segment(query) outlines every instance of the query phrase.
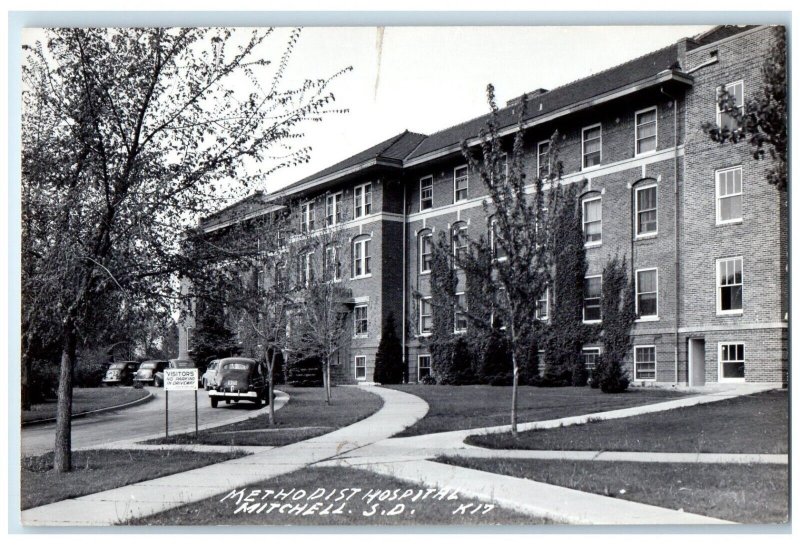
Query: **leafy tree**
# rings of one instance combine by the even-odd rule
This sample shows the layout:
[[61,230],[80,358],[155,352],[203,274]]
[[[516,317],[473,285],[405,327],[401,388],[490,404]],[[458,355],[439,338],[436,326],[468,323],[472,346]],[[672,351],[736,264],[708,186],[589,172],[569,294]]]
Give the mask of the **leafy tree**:
[[586,257],[578,198],[581,189],[575,183],[565,190],[564,202],[553,222],[553,239],[559,243],[554,245],[554,272],[551,291],[552,303],[549,310],[550,324],[545,344],[545,366],[543,383],[547,385],[564,385],[585,386],[588,376],[582,358],[582,345],[590,339],[590,331],[583,321],[583,288],[587,267]]
[[482,356],[478,373],[479,378],[481,382],[496,385],[511,385],[513,381],[513,366],[511,358],[511,353],[506,337],[501,330],[499,320],[496,319],[487,337],[485,345],[482,351]]
[[192,340],[191,356],[199,368],[205,368],[213,359],[229,357],[239,355],[241,350],[238,341],[236,332],[226,324],[222,308],[218,305],[207,304],[201,305],[204,309],[199,312]]
[[785,28],[780,26],[772,29],[774,36],[774,45],[762,68],[763,86],[760,95],[756,94],[743,105],[736,103],[736,99],[721,86],[718,98],[719,109],[734,122],[729,126],[720,126],[713,123],[704,123],[701,128],[713,141],[721,143],[737,143],[746,139],[753,148],[753,157],[760,161],[768,156],[775,162],[768,172],[767,181],[782,191],[786,191],[788,183],[787,172],[787,94],[786,39]]
[[636,318],[635,305],[635,288],[633,282],[628,280],[626,258],[620,260],[616,256],[604,266],[602,293],[602,336],[603,352],[594,374],[601,390],[606,393],[618,393],[626,390],[630,381],[624,361],[632,345],[631,331]]
[[561,203],[560,165],[557,159],[557,140],[551,137],[548,156],[551,167],[546,175],[539,172],[528,186],[524,169],[524,121],[527,111],[527,97],[522,97],[517,127],[510,153],[505,150],[499,130],[498,110],[493,87],[489,84],[487,91],[490,113],[486,127],[480,131],[479,154],[462,141],[462,152],[472,172],[478,173],[490,196],[484,203],[485,213],[493,220],[491,237],[482,236],[470,241],[470,252],[460,252],[454,257],[457,266],[467,270],[484,267],[481,253],[489,252],[497,257],[493,263],[493,281],[487,287],[487,297],[495,302],[494,310],[504,326],[503,330],[511,350],[512,362],[511,428],[513,436],[517,436],[517,402],[520,371],[529,356],[527,352],[532,344],[538,345],[543,339],[544,328],[529,325],[536,309],[536,303],[544,294],[550,282],[554,239],[550,238],[552,218],[557,216]]
[[[176,275],[188,277],[208,266],[187,259],[181,245],[195,214],[206,215],[222,200],[238,196],[249,184],[282,167],[306,161],[309,150],[292,148],[306,121],[320,121],[328,112],[334,97],[328,88],[334,78],[310,79],[296,85],[286,82],[286,70],[300,33],[291,30],[279,62],[271,64],[261,53],[282,35],[270,29],[252,31],[248,35],[229,29],[195,28],[67,28],[46,30],[46,40],[27,47],[23,70],[22,171],[23,191],[23,331],[26,336],[50,329],[46,342],[60,345],[60,366],[54,466],[59,473],[71,470],[71,412],[73,377],[77,351],[114,317],[131,311],[172,310],[180,299]],[[23,362],[34,342],[23,341]]]
[[399,384],[403,382],[405,371],[405,366],[402,355],[402,348],[400,340],[397,335],[395,319],[393,314],[389,313],[382,329],[381,338],[378,348],[375,361],[374,381],[381,384]]

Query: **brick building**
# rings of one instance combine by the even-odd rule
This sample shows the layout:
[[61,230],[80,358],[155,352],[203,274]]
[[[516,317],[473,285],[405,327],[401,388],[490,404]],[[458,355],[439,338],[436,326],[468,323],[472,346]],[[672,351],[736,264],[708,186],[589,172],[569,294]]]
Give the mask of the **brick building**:
[[[770,160],[754,160],[748,142],[722,146],[711,141],[701,130],[702,122],[729,122],[717,111],[716,98],[721,84],[741,103],[761,91],[763,62],[771,54],[775,36],[773,28],[724,26],[549,91],[541,88],[527,95],[525,166],[529,179],[539,172],[549,138],[556,129],[561,136],[559,155],[564,167],[563,184],[582,183],[581,206],[588,259],[584,312],[585,322],[599,321],[592,298],[602,287],[602,269],[613,255],[627,255],[636,284],[638,317],[628,364],[633,383],[701,384],[725,381],[787,383],[788,368],[788,224],[786,195],[765,182]],[[200,223],[209,230],[229,220],[268,210],[274,200],[290,198],[302,232],[336,224],[349,235],[348,284],[353,293],[353,336],[334,369],[337,382],[371,381],[382,322],[392,312],[398,321],[411,383],[428,373],[432,362],[425,342],[430,326],[429,244],[436,232],[485,234],[490,226],[482,205],[488,194],[477,174],[469,171],[461,153],[461,142],[477,143],[478,132],[486,123],[486,115],[430,135],[405,132],[270,195],[255,195]],[[510,139],[516,130],[519,99],[500,111],[501,133]],[[599,344],[584,346],[584,359],[590,367],[600,350]],[[181,330],[181,351],[188,349],[187,322]]]

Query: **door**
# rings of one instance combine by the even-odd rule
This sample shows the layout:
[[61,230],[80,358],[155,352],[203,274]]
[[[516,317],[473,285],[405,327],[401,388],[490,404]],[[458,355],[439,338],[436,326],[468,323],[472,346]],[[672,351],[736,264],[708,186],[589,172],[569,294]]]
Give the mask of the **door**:
[[689,386],[701,386],[705,385],[705,339],[689,339],[688,353],[689,357]]

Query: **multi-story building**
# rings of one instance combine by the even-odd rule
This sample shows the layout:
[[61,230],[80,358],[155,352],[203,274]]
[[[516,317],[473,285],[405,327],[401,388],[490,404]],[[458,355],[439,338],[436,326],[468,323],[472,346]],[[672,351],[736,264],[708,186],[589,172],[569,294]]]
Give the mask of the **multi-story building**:
[[[722,85],[741,105],[763,87],[761,67],[773,50],[776,28],[760,26],[721,27],[549,91],[542,88],[528,94],[524,157],[528,179],[546,169],[547,145],[555,130],[560,135],[559,159],[563,164],[563,184],[582,183],[581,208],[589,268],[585,284],[584,321],[598,322],[603,265],[614,255],[627,255],[636,288],[637,320],[633,329],[634,345],[627,362],[633,382],[699,385],[725,381],[786,383],[788,371],[788,232],[786,195],[766,182],[770,159],[755,160],[747,141],[722,146],[711,141],[700,128],[704,122],[731,123],[716,105]],[[411,383],[431,372],[431,356],[425,342],[431,328],[430,254],[433,237],[442,230],[456,241],[461,232],[475,237],[491,228],[482,203],[489,196],[479,177],[466,166],[460,143],[476,144],[487,119],[485,115],[430,135],[405,132],[272,194],[252,197],[203,222],[210,230],[227,216],[241,217],[289,196],[297,204],[292,212],[304,232],[339,224],[349,238],[349,284],[354,297],[352,342],[340,353],[335,378],[341,382],[371,381],[382,324],[390,312],[396,316]],[[501,135],[510,140],[518,129],[519,98],[500,111]],[[584,359],[590,367],[600,352],[600,345],[584,346]],[[555,301],[541,300],[539,318],[545,319]],[[180,344],[184,352],[188,342],[185,327]]]

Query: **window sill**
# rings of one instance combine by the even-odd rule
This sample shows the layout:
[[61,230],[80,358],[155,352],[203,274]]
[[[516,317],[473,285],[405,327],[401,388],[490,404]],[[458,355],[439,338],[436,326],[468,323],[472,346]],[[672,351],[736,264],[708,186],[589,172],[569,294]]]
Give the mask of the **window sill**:
[[604,165],[600,164],[587,167],[583,167],[580,172],[589,172],[600,169]]
[[743,219],[735,219],[737,220],[721,221],[717,221],[715,225],[717,227],[722,227],[726,226],[742,224],[743,223]]
[[596,248],[602,246],[602,242],[594,242],[592,243],[586,243],[585,242],[584,247],[588,249],[591,248]]
[[648,240],[652,239],[657,238],[658,234],[658,232],[653,232],[655,233],[651,233],[640,235],[636,235],[634,239],[635,241]]
[[634,382],[656,382],[656,380],[655,378],[645,379],[640,378],[636,378],[635,377]]
[[719,317],[731,317],[742,316],[743,314],[743,310],[739,310],[735,311],[717,311],[716,316]]
[[372,273],[369,273],[369,274],[351,277],[351,280],[355,280],[362,279],[370,278],[372,277]]
[[431,336],[433,334],[430,332],[426,333],[421,333],[416,336],[419,337],[426,338]]
[[660,317],[658,316],[651,316],[653,317],[647,316],[649,317],[645,317],[637,318],[634,323],[652,322],[656,322],[660,321]]
[[656,154],[659,151],[656,149],[654,149],[646,152],[636,153],[633,158],[638,158],[645,157]]
[[368,334],[355,334],[357,335],[353,335],[353,339],[366,339],[368,338]]
[[454,330],[453,334],[460,335],[467,333],[467,330],[465,329],[461,330]]
[[427,271],[422,271],[417,274],[420,276],[428,276],[432,273],[431,272],[430,270],[425,270]]
[[587,324],[598,324],[602,323],[602,319],[598,320],[583,320],[582,323]]

